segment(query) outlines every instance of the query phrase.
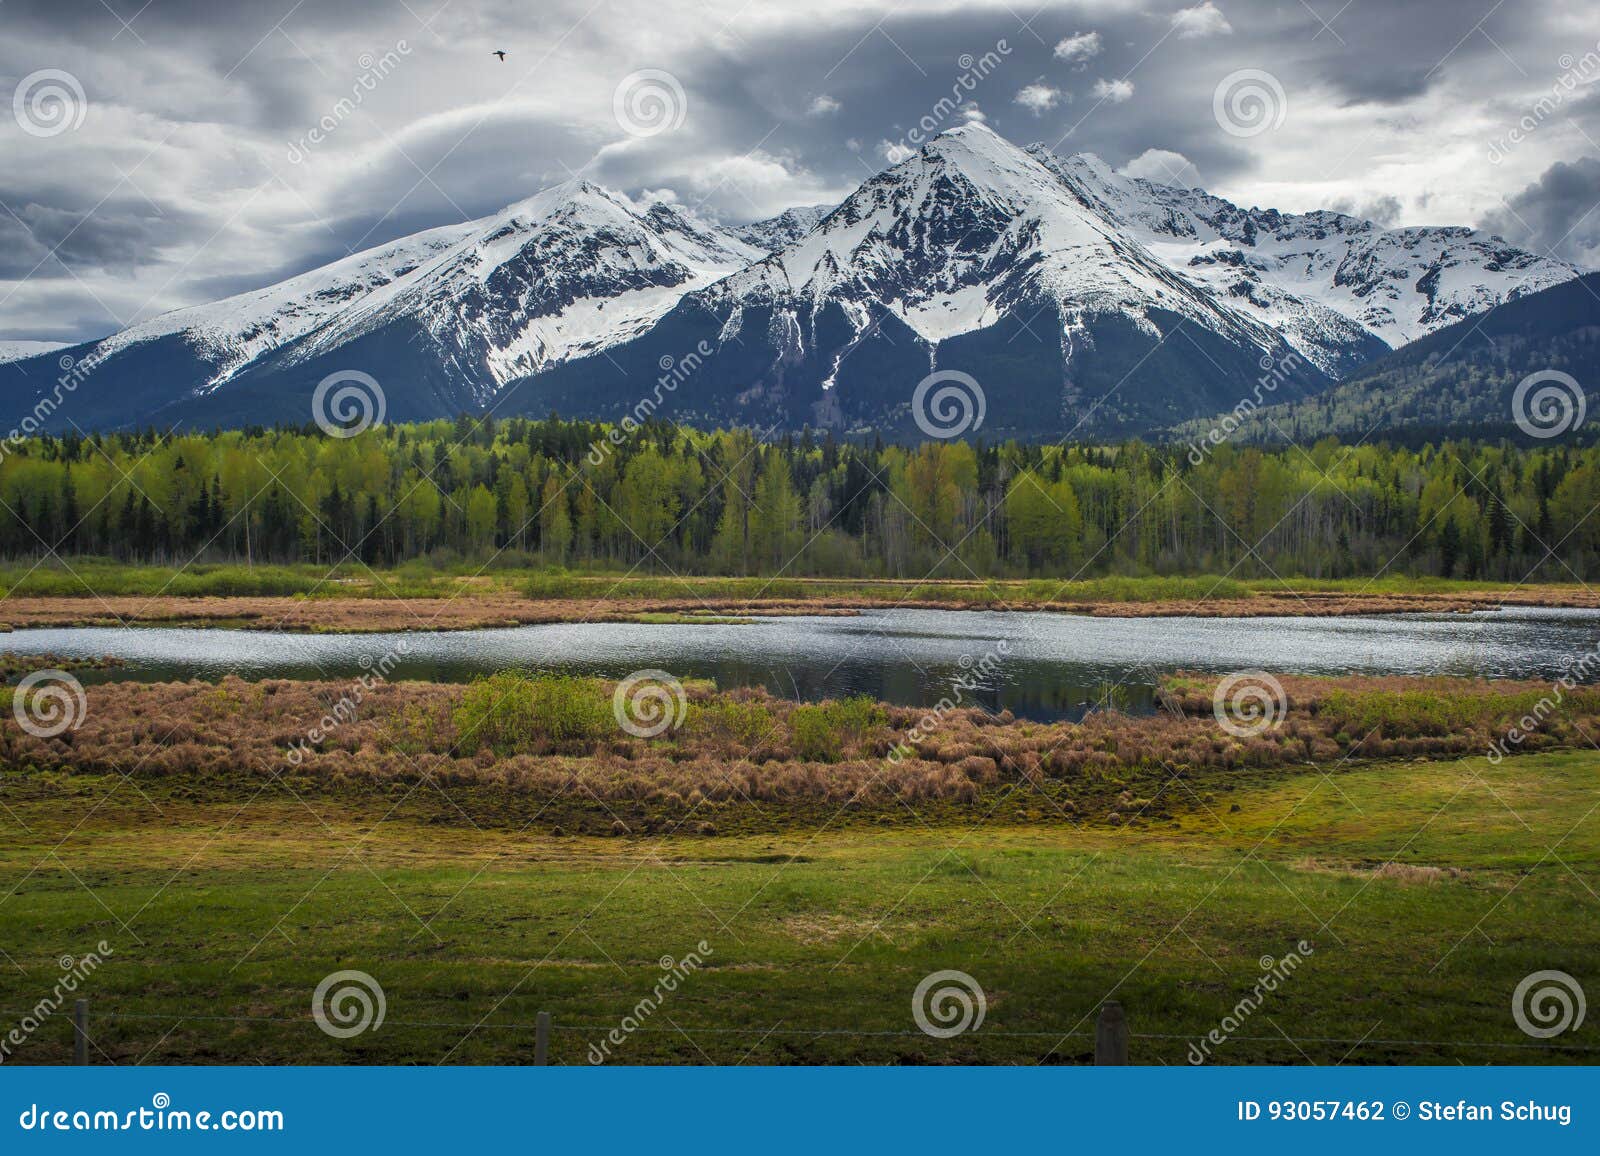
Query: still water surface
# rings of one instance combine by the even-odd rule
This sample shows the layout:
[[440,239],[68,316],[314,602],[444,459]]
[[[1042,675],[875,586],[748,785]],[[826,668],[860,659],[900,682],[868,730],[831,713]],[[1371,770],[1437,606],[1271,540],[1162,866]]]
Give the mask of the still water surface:
[[722,686],[761,685],[782,696],[811,700],[859,693],[906,705],[931,705],[947,695],[957,677],[981,684],[965,701],[1042,720],[1079,717],[1112,684],[1121,684],[1124,709],[1149,710],[1156,674],[1181,668],[1220,672],[1256,668],[1282,673],[1447,674],[1552,679],[1600,643],[1600,610],[1509,610],[1469,614],[1328,618],[1185,619],[1085,617],[1067,614],[907,609],[865,612],[856,617],[761,618],[749,625],[584,623],[434,633],[313,635],[189,628],[76,628],[20,630],[0,636],[0,652],[118,657],[128,665],[111,671],[83,672],[82,681],[290,677],[354,679],[403,642],[407,648],[390,677],[461,682],[504,667],[621,677],[642,668],[663,669],[680,678],[710,678]]

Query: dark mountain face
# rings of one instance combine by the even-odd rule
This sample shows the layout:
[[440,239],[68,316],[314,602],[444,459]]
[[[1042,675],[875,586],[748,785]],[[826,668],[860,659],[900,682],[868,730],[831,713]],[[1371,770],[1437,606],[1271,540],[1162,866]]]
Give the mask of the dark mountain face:
[[[1589,274],[1534,294],[1518,298],[1411,343],[1369,364],[1347,381],[1313,398],[1261,409],[1236,435],[1241,440],[1309,440],[1329,435],[1351,438],[1409,430],[1435,437],[1454,432],[1536,439],[1580,433],[1584,422],[1600,414],[1600,274]],[[1179,431],[1188,437],[1214,422],[1198,422]]]
[[[1154,310],[1147,321],[1158,328],[1158,336],[1112,312],[1077,324],[1076,340],[1093,354],[1070,364],[1058,335],[1064,323],[1055,302],[1008,314],[993,325],[948,339],[937,346],[937,373],[963,375],[975,382],[982,399],[946,419],[915,403],[919,384],[931,377],[926,343],[892,312],[860,331],[841,305],[829,303],[806,317],[806,348],[787,344],[793,321],[770,304],[743,311],[741,341],[717,341],[724,320],[686,301],[648,335],[602,357],[572,362],[511,386],[497,413],[588,415],[616,421],[657,415],[690,425],[739,425],[778,430],[824,427],[842,432],[876,432],[901,440],[970,434],[996,438],[1119,436],[1146,432],[1233,404],[1241,382],[1253,382],[1261,373],[1258,350],[1237,345],[1176,315]],[[1278,354],[1294,368],[1282,386],[1284,396],[1303,396],[1326,382],[1283,347]]]

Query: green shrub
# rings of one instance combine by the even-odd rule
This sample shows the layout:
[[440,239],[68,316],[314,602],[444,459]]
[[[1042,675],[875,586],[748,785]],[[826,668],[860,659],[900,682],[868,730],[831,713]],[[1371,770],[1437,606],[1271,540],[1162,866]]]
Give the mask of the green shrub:
[[835,761],[841,756],[846,739],[858,741],[873,729],[886,723],[887,715],[884,709],[867,696],[856,696],[845,700],[798,706],[791,711],[789,721],[795,751],[801,758],[829,762]]
[[794,748],[799,758],[827,762],[837,761],[842,751],[842,738],[831,723],[824,708],[820,706],[806,705],[794,708],[790,713],[789,720]]
[[690,730],[724,736],[745,748],[756,746],[772,737],[777,726],[768,706],[762,702],[720,699],[703,707],[692,706],[689,721]]
[[598,738],[615,728],[612,711],[602,684],[597,679],[554,675],[529,676],[505,670],[469,684],[453,712],[458,750],[467,751],[486,747],[500,755],[536,752],[548,746],[567,746]]

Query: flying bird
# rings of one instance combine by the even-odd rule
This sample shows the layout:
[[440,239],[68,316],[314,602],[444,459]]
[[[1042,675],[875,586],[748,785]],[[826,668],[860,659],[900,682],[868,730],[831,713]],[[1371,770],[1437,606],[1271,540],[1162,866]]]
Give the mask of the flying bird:
[[502,50],[495,50],[490,54],[497,56],[502,63],[505,60],[507,53]]

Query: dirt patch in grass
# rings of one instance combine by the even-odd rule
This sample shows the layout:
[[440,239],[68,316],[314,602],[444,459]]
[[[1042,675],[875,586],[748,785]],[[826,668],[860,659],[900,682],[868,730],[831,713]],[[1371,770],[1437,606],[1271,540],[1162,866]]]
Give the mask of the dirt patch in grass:
[[1434,885],[1446,881],[1465,880],[1470,873],[1459,867],[1444,867],[1432,865],[1387,862],[1377,866],[1343,863],[1331,863],[1313,858],[1305,858],[1291,864],[1296,870],[1320,874],[1329,874],[1352,878],[1383,880],[1404,885]]
[[893,943],[893,938],[884,930],[880,920],[864,917],[853,917],[833,913],[812,912],[784,917],[780,922],[784,930],[798,942],[811,946],[841,942],[853,942],[874,936],[887,943]]

